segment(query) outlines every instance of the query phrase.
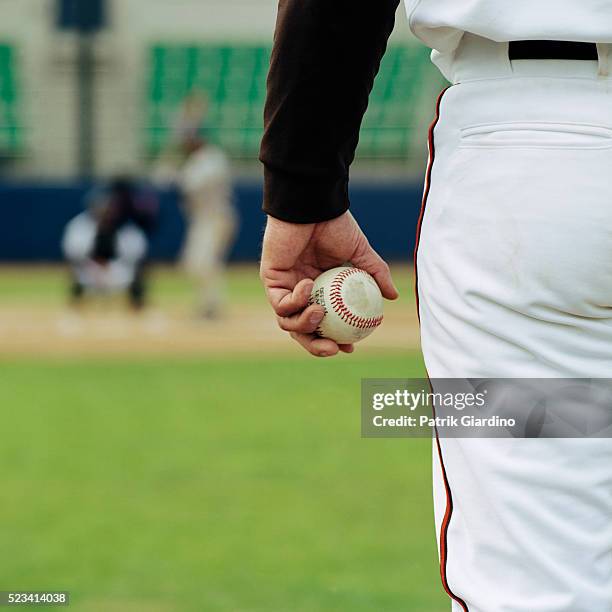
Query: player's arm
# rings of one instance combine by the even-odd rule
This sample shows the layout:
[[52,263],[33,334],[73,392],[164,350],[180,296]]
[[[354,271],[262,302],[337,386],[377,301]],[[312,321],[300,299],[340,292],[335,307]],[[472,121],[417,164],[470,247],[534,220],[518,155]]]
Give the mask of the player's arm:
[[392,29],[399,0],[280,0],[273,52],[268,80],[268,93],[265,111],[265,130],[260,157],[264,165],[264,211],[269,214],[262,254],[261,276],[280,325],[313,354],[323,356],[353,349],[349,346],[338,346],[332,340],[317,338],[312,334],[324,315],[321,306],[307,306],[312,280],[323,270],[348,261],[368,271],[375,277],[385,297],[397,297],[386,263],[374,252],[349,211],[348,188],[349,168],[355,154],[361,122],[367,106],[369,95]]
[[392,29],[399,0],[280,0],[274,43],[268,81],[268,91],[265,109],[265,129],[260,158],[264,165],[265,186],[264,209],[270,215],[290,222],[305,223],[320,222],[340,215],[349,208],[348,193],[349,167],[354,158],[361,122],[368,103],[368,98]]

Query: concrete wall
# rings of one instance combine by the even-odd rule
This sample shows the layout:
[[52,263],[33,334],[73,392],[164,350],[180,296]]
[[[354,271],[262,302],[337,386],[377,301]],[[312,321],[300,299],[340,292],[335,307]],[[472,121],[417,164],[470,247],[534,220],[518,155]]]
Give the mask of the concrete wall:
[[26,156],[10,169],[19,174],[32,174],[44,176],[65,176],[72,173],[75,113],[72,76],[66,62],[58,61],[58,53],[65,39],[56,35],[52,28],[52,0],[0,0],[0,40],[14,45],[18,52],[18,83],[21,94],[21,120],[26,127]]
[[[144,94],[145,52],[150,43],[157,40],[194,41],[225,41],[232,40],[271,41],[276,12],[277,0],[109,0],[110,28],[97,36],[96,101],[97,106],[96,145],[97,168],[99,176],[106,176],[119,170],[140,169],[139,158]],[[26,129],[26,156],[2,171],[11,177],[48,178],[71,178],[75,175],[77,150],[76,115],[77,111],[74,74],[76,42],[72,34],[58,32],[54,26],[55,0],[0,0],[0,40],[13,43],[19,50],[19,72],[23,106],[22,118]],[[404,11],[402,6],[398,12],[398,24],[394,38],[409,39]]]

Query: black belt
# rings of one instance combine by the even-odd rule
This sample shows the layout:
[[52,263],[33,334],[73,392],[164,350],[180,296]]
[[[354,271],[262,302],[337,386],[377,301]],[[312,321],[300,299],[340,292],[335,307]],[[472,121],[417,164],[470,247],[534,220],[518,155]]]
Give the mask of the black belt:
[[525,40],[521,41],[513,41],[509,42],[509,60],[540,59],[581,60],[598,60],[597,48],[595,43],[563,41],[535,40]]

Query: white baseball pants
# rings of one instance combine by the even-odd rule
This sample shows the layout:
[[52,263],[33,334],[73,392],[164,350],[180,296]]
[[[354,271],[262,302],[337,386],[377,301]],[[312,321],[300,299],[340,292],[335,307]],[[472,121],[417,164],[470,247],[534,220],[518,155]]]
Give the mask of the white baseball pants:
[[[612,377],[612,83],[603,54],[598,61],[525,60],[509,62],[506,45],[466,35],[452,69],[453,84],[438,102],[438,117],[430,133],[430,156],[418,242],[415,255],[423,351],[429,377]],[[486,612],[610,612],[612,608],[612,440],[536,439],[519,440],[441,439],[434,443],[434,496],[443,583],[453,602],[453,611]]]
[[236,216],[229,203],[224,207],[211,207],[198,210],[189,214],[189,220],[187,234],[182,256],[183,266],[196,282],[198,290],[197,303],[198,310],[205,312],[216,312],[223,304],[225,300],[225,284],[226,258],[231,247],[237,225]]

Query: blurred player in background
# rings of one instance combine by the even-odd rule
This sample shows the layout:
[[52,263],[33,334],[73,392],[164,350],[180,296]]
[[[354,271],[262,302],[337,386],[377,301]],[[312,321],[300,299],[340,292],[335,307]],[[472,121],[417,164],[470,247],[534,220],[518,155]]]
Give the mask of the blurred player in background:
[[214,319],[220,315],[225,298],[224,280],[227,256],[232,245],[237,225],[237,215],[232,202],[231,172],[228,158],[222,150],[208,141],[202,129],[207,106],[205,97],[199,93],[190,95],[184,102],[177,117],[171,148],[165,151],[155,169],[154,176],[158,184],[176,183],[181,193],[183,209],[188,225],[182,256],[183,265],[196,284],[198,293],[196,307],[197,317],[205,319]]
[[72,282],[70,291],[73,303],[80,303],[86,293],[100,294],[126,291],[133,309],[141,309],[145,303],[146,293],[145,266],[149,237],[155,226],[158,212],[157,201],[151,192],[140,187],[127,177],[117,177],[108,186],[91,190],[85,198],[85,210],[69,222],[65,230],[62,242],[63,254],[71,266]]

